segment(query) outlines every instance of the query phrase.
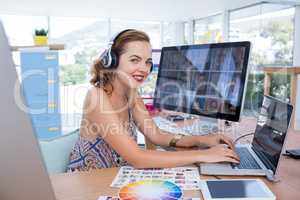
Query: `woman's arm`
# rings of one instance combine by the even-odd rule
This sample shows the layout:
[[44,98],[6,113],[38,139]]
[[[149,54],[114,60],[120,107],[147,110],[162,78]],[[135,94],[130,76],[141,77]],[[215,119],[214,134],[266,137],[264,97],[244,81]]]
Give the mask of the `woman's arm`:
[[[153,143],[160,146],[164,147],[168,147],[171,140],[174,136],[174,134],[162,130],[157,127],[146,108],[141,97],[137,93],[136,95],[133,112],[134,116],[135,123],[145,136],[147,138]],[[180,139],[176,144],[177,147],[181,147],[186,148],[200,146],[202,145],[210,147],[220,144],[226,144],[232,149],[234,149],[231,139],[227,137],[222,134],[212,134],[205,136],[185,136]]]
[[202,150],[175,151],[169,152],[171,151],[143,150],[139,153],[135,163],[132,165],[136,168],[167,168],[181,166],[189,165],[191,164],[204,162],[206,163],[225,162],[229,162],[238,164],[239,160],[238,156],[230,149],[221,145],[220,146],[216,146],[208,149]]
[[233,151],[224,147],[218,147],[202,151],[195,150],[193,151],[168,152],[158,151],[153,151],[140,149],[136,142],[130,137],[128,131],[123,125],[116,112],[113,108],[107,95],[101,88],[93,88],[88,95],[86,105],[92,105],[85,114],[85,121],[86,119],[85,127],[80,127],[85,129],[86,134],[93,135],[98,134],[124,159],[133,166],[137,168],[168,167],[173,167],[187,165],[198,162],[217,162],[224,161],[237,163],[238,159]]

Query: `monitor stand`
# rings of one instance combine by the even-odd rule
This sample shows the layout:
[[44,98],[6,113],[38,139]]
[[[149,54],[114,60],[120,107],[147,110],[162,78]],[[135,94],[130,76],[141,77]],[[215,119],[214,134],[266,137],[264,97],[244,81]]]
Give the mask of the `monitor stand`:
[[197,116],[191,123],[190,119],[189,121],[185,121],[183,126],[179,128],[184,132],[190,135],[205,135],[211,133],[217,132],[219,130],[218,127],[218,119],[214,118],[210,118],[201,116]]

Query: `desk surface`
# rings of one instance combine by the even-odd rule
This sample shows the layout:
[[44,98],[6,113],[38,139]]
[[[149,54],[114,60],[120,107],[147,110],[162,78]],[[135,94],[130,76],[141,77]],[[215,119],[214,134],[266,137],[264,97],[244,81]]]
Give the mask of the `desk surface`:
[[[112,168],[108,169],[100,169],[89,172],[71,173],[60,174],[50,176],[57,199],[58,200],[96,200],[101,195],[117,195],[118,192],[118,188],[111,188],[110,185],[116,174],[117,174],[118,168]],[[278,171],[278,177],[281,182],[271,183],[264,178],[262,179],[269,187],[279,200],[296,200],[300,198],[300,161],[283,156],[282,155]],[[249,118],[241,121],[241,125],[231,132],[232,135],[235,139],[240,133],[242,134],[253,131],[255,127],[255,122]],[[295,131],[291,129],[288,131],[286,147],[289,148],[300,148],[300,131]],[[197,197],[201,196],[200,191],[184,191],[184,197]],[[248,177],[218,176],[221,178],[230,178],[234,179],[239,178],[260,178],[255,176]],[[211,176],[201,176],[201,179],[215,179]]]

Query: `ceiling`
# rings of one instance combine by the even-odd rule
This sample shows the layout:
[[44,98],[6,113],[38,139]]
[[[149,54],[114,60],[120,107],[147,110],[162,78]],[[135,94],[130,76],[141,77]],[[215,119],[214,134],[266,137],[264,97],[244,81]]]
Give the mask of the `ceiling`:
[[[0,14],[36,15],[63,16],[80,16],[118,19],[137,20],[170,21],[184,20],[212,15],[219,13],[227,9],[232,9],[241,7],[255,3],[260,2],[260,0],[182,0],[114,0],[75,0],[28,0],[24,1],[16,0],[0,0]],[[295,0],[291,1],[279,1],[282,2],[296,2],[300,4],[300,0]]]

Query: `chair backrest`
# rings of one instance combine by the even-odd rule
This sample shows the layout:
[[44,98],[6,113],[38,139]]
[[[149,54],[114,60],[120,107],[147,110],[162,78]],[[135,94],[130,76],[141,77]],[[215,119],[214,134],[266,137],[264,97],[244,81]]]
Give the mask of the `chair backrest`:
[[79,129],[65,135],[60,136],[52,139],[42,140],[39,141],[40,147],[46,166],[47,170],[49,174],[62,173],[66,172],[67,166],[69,162],[69,159],[70,153],[75,144],[79,137]]

